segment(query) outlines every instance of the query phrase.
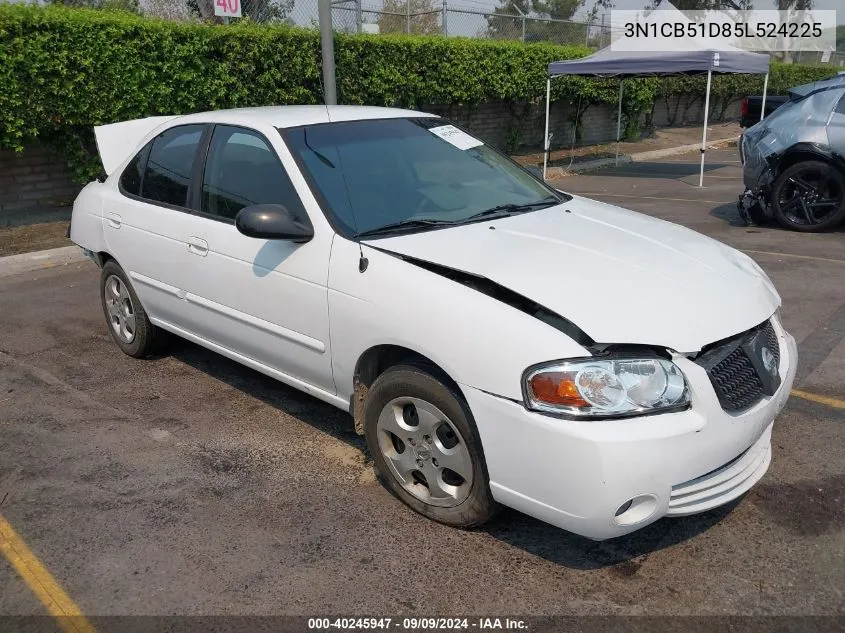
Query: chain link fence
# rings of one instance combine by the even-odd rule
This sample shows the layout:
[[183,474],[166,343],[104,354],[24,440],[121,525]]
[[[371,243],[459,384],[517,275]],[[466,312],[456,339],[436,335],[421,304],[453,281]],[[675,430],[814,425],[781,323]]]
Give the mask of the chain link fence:
[[[332,5],[333,26],[336,31],[350,33],[404,33],[409,34],[458,36],[530,42],[544,42],[586,45],[596,49],[608,45],[612,39],[608,16],[602,16],[592,22],[554,19],[530,14],[522,15],[499,12],[493,8],[485,9],[481,0],[468,0],[477,4],[451,3],[447,0],[384,0],[378,4],[365,0],[333,0]],[[282,23],[316,28],[318,24],[317,0],[140,0],[140,9],[144,14],[169,19],[226,22],[238,19],[220,17],[221,8],[227,8],[229,12],[240,13],[242,18],[261,23]]]
[[[540,15],[506,13],[494,8],[495,0],[332,0],[333,27],[336,31],[348,33],[403,33],[407,34],[456,36],[528,42],[545,42],[566,45],[582,45],[597,49],[610,45],[615,33],[611,27],[609,13],[589,20],[559,20]],[[230,20],[245,19],[265,24],[283,23],[310,28],[318,28],[318,0],[138,0],[142,13],[167,19],[227,22],[231,19],[219,16],[221,8],[236,9],[243,17]],[[807,51],[791,55],[787,61],[798,63],[822,63],[845,69],[845,52],[839,51],[826,54]],[[137,0],[110,0],[114,2],[133,2]]]

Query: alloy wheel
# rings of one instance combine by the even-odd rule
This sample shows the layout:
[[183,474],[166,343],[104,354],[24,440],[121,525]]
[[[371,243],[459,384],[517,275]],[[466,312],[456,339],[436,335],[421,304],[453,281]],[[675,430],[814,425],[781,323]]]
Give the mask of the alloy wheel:
[[427,401],[410,397],[401,397],[388,402],[382,410],[377,422],[377,428],[379,448],[392,474],[404,489],[418,499],[428,504],[441,507],[454,507],[463,502],[469,494],[473,484],[473,463],[466,442],[456,427],[443,412]]
[[134,340],[136,332],[136,324],[135,311],[129,291],[125,283],[117,275],[110,275],[105,281],[105,301],[109,322],[113,330],[120,340],[128,344]]
[[840,209],[845,194],[839,180],[829,167],[821,165],[817,166],[813,165],[800,170],[793,174],[781,188],[778,197],[778,202],[781,214],[791,224],[807,226],[815,226],[823,223]]

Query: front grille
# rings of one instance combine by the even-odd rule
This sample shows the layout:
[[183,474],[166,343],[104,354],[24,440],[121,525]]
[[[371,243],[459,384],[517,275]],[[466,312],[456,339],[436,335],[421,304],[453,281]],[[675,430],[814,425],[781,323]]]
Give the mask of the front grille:
[[763,386],[757,373],[746,353],[740,348],[736,348],[727,358],[713,367],[708,373],[710,379],[722,402],[723,408],[733,411],[744,409],[751,406],[763,398]]
[[746,409],[754,405],[767,395],[767,390],[758,368],[749,356],[750,343],[762,333],[768,348],[774,357],[775,363],[779,365],[780,353],[777,335],[770,320],[760,325],[732,338],[708,346],[695,361],[706,370],[723,410],[734,412]]
[[772,351],[776,362],[779,366],[780,358],[780,349],[777,335],[771,321],[767,321],[765,326],[766,338],[769,349]]

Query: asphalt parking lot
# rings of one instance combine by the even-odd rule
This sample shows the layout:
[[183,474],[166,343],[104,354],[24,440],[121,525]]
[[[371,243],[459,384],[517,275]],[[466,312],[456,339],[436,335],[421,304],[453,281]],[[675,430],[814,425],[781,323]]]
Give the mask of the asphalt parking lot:
[[[736,504],[691,518],[663,520],[629,536],[599,543],[573,536],[509,510],[482,529],[461,532],[424,520],[388,495],[375,481],[362,443],[346,414],[197,346],[177,340],[158,358],[138,362],[121,354],[109,337],[99,304],[97,269],[89,262],[0,278],[0,513],[85,615],[212,614],[265,615],[275,614],[448,615],[454,614],[679,615],[844,615],[845,604],[845,231],[808,236],[771,227],[738,227],[734,203],[742,185],[736,150],[709,152],[704,189],[698,189],[697,153],[651,163],[635,163],[556,181],[560,188],[680,223],[748,252],[770,274],[784,299],[783,321],[799,342],[798,396],[792,398],[775,425],[772,466],[762,481]],[[48,611],[7,559],[0,558],[0,614],[44,614]]]

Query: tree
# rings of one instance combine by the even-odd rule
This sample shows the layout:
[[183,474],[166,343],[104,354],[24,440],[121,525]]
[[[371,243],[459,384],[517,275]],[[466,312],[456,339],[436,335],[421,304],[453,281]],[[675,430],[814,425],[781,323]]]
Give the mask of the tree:
[[409,25],[411,34],[425,35],[440,34],[441,30],[438,17],[440,10],[433,7],[432,0],[385,0],[383,10],[377,21],[380,33],[407,33]]
[[[542,41],[564,44],[585,43],[587,26],[581,23],[569,23],[564,21],[570,20],[576,11],[584,5],[585,0],[502,0],[502,4],[487,19],[487,36],[496,39],[523,39],[527,42],[537,42]],[[548,20],[558,20],[553,22]]]
[[[685,11],[705,11],[709,10],[724,11],[743,11],[753,9],[753,0],[676,0],[673,3],[678,10]],[[645,7],[648,9],[655,9],[660,4],[660,0],[655,0]]]
[[494,14],[487,17],[487,36],[493,39],[521,39],[523,19],[511,17],[530,14],[532,10],[531,0],[502,0],[502,4],[494,10]]

